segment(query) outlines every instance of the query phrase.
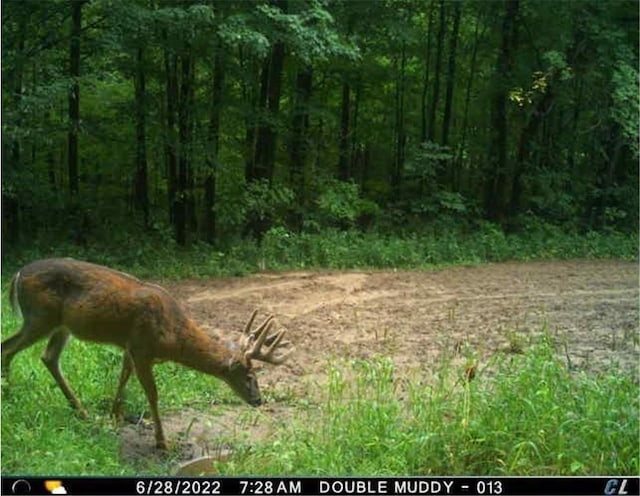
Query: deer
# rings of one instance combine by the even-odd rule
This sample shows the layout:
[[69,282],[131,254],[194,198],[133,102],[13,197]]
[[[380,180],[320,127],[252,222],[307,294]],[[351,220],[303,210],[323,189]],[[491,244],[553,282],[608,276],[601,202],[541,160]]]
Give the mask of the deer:
[[132,275],[102,266],[69,258],[54,258],[35,261],[25,266],[16,273],[10,282],[9,297],[14,312],[22,318],[22,326],[18,332],[1,343],[2,375],[8,380],[10,366],[15,355],[43,339],[48,338],[42,360],[71,406],[82,418],[88,418],[87,412],[68,383],[60,367],[60,357],[71,336],[82,340],[116,346],[124,350],[120,375],[111,413],[120,419],[125,387],[134,370],[147,398],[154,427],[156,447],[162,451],[168,448],[158,409],[158,394],[152,367],[159,362],[171,361],[216,377],[222,380],[246,403],[256,407],[263,403],[252,360],[278,365],[286,361],[295,349],[290,341],[284,339],[286,328],[273,333],[274,316],[270,314],[256,330],[251,329],[258,310],[252,313],[242,333],[221,331],[210,334],[189,317],[178,301],[160,286],[140,280]]

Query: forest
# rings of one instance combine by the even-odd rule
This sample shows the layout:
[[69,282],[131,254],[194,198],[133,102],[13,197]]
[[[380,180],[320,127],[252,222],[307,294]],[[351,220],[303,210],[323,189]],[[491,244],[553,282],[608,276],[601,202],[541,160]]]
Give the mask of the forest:
[[[245,476],[470,476],[626,476],[639,473],[638,332],[639,128],[639,10],[635,0],[6,0],[2,1],[1,292],[3,353],[1,424],[3,476],[43,475],[52,483],[69,475],[166,476],[203,456],[206,470],[182,475]],[[207,345],[209,331],[246,359],[261,360],[254,342],[251,355],[236,339],[255,310],[260,322],[273,316],[295,351],[286,363],[255,365],[265,403],[251,409],[229,379],[237,368]],[[162,286],[166,292],[105,271],[89,279],[90,269],[64,272],[60,279],[24,286],[25,263],[48,257],[71,257],[105,265]],[[58,359],[69,335],[58,324],[80,329],[61,360],[70,384],[64,387]],[[159,348],[166,363],[148,378]],[[161,418],[168,444],[153,439]],[[259,346],[279,341],[262,333]],[[123,389],[134,368],[138,377]],[[64,289],[67,300],[50,296]],[[126,348],[96,344],[105,340]]]
[[235,1],[107,0],[30,0],[2,2],[2,255],[33,245],[130,246],[138,242],[179,246],[210,245],[223,251],[242,243],[259,243],[267,236],[284,238],[350,230],[400,237],[427,229],[467,231],[486,229],[507,233],[527,232],[546,225],[571,233],[601,232],[636,233],[638,228],[638,10],[635,1],[585,1],[301,0]]

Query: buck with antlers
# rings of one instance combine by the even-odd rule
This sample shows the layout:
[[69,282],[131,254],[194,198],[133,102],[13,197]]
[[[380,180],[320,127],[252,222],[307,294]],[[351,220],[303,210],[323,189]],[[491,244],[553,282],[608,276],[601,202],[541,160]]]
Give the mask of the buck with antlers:
[[49,340],[42,359],[71,405],[85,418],[87,413],[63,376],[59,362],[60,356],[70,336],[85,340],[116,345],[124,349],[123,363],[112,412],[119,416],[125,386],[132,372],[136,373],[149,401],[151,415],[155,425],[155,437],[157,448],[166,449],[167,445],[158,410],[158,395],[152,369],[155,362],[172,361],[223,379],[243,400],[256,407],[262,402],[252,360],[276,364],[284,362],[293,350],[290,342],[283,340],[285,329],[269,334],[274,322],[271,315],[255,331],[250,330],[257,312],[253,312],[242,334],[236,339],[232,333],[207,333],[187,316],[177,301],[164,288],[141,281],[130,275],[101,266],[70,259],[49,259],[34,262],[22,268],[12,279],[9,296],[13,307],[24,318],[20,331],[2,343],[2,372],[6,378],[12,360],[16,354],[45,337]]

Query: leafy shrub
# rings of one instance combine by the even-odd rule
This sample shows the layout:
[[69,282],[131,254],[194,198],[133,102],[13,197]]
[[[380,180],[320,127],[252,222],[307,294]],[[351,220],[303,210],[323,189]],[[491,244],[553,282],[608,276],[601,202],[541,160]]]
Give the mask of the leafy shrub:
[[265,180],[261,181],[252,181],[247,187],[244,199],[244,213],[246,218],[258,219],[263,220],[268,219],[275,225],[284,225],[287,213],[293,204],[294,194],[290,188],[282,185],[271,185]]
[[317,201],[320,222],[328,226],[353,227],[358,220],[364,217],[374,217],[378,215],[379,211],[378,205],[372,201],[361,197],[358,185],[352,182],[334,181],[329,181],[320,194]]

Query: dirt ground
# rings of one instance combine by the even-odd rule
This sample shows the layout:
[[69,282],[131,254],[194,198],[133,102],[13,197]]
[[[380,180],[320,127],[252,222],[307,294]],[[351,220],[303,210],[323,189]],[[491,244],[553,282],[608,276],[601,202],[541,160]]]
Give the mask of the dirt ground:
[[[285,423],[293,412],[276,398],[307,397],[325,381],[328,360],[343,358],[365,359],[379,355],[391,356],[400,374],[423,370],[445,353],[477,357],[481,363],[497,352],[525,351],[530,337],[539,334],[545,327],[564,346],[561,355],[575,369],[585,369],[596,372],[609,369],[615,361],[638,374],[638,278],[638,264],[615,261],[563,261],[557,262],[507,263],[468,267],[459,267],[427,272],[369,271],[266,273],[241,278],[191,280],[163,285],[181,301],[198,322],[218,328],[240,331],[252,311],[259,309],[259,319],[273,312],[297,348],[291,360],[278,367],[264,365],[257,374],[264,395],[275,399],[257,414],[247,407],[228,408],[208,415],[194,411],[161,412],[168,437],[178,443],[181,460],[203,455],[226,456],[230,447],[228,434],[240,431],[261,437]],[[148,456],[153,444],[151,426],[127,425],[121,431],[123,457]]]

